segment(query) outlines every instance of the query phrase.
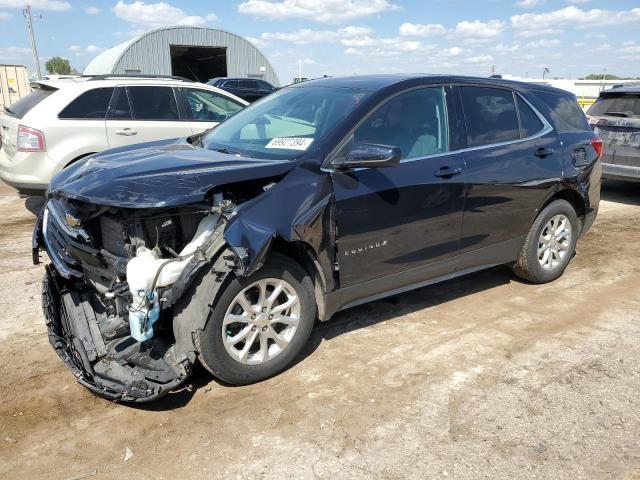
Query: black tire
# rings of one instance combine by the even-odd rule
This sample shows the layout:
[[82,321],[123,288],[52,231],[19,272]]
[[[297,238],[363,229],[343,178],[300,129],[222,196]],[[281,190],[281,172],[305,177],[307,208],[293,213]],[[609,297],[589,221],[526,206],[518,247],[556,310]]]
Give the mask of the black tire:
[[[560,277],[574,254],[577,240],[579,233],[580,223],[575,210],[571,204],[564,200],[558,199],[549,204],[541,211],[529,230],[518,259],[512,266],[513,272],[519,277],[530,282],[540,284],[552,281]],[[553,217],[560,214],[564,215],[568,219],[571,226],[571,236],[567,253],[554,269],[544,269],[538,259],[538,242],[544,228]]]
[[[195,343],[201,364],[216,377],[225,382],[238,385],[251,384],[271,377],[281,372],[291,365],[308,340],[316,317],[316,307],[313,283],[306,271],[298,264],[287,257],[277,254],[273,254],[263,267],[247,278],[232,278],[223,288],[215,305],[211,309],[204,329],[197,332],[195,336]],[[231,356],[225,348],[221,333],[224,316],[229,306],[238,293],[254,282],[266,278],[276,278],[285,280],[293,287],[300,301],[300,318],[297,330],[290,342],[280,354],[262,364],[256,365],[248,365],[241,363]]]

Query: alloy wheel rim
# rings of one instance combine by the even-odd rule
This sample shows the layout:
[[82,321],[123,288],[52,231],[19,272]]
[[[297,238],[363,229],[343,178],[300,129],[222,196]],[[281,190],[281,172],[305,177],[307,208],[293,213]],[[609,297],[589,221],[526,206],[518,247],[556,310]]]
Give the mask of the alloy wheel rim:
[[562,214],[558,214],[553,217],[547,222],[542,231],[538,242],[537,257],[539,262],[543,269],[548,270],[553,270],[559,267],[569,253],[571,242],[572,231],[571,224],[568,218]]
[[296,334],[300,320],[300,301],[293,287],[285,280],[274,278],[260,279],[246,287],[234,297],[224,316],[221,332],[223,343],[228,354],[238,362],[248,365],[258,365],[266,363],[281,354],[288,346]]

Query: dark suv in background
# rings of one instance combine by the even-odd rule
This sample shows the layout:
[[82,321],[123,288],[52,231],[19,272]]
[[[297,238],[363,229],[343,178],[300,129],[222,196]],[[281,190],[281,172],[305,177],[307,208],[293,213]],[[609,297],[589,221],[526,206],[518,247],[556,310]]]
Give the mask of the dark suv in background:
[[286,87],[239,112],[212,130],[185,138],[161,141],[107,151],[74,164],[51,180],[49,199],[34,231],[34,259],[43,247],[51,260],[43,285],[43,302],[50,341],[84,386],[108,399],[145,402],[161,395],[188,378],[196,359],[225,383],[244,384],[263,380],[289,367],[307,342],[316,318],[327,320],[341,309],[505,263],[520,277],[536,284],[558,279],[573,256],[579,236],[594,222],[600,201],[600,143],[572,94],[549,87],[491,79],[428,75],[387,75],[316,80]]
[[207,82],[208,85],[215,86],[231,93],[249,102],[253,102],[271,93],[277,89],[274,86],[264,80],[249,78],[236,78],[222,77],[212,79]]
[[603,177],[621,180],[640,181],[640,84],[616,86],[600,93],[599,97],[587,112],[589,122],[597,135],[603,140],[604,148],[602,163]]

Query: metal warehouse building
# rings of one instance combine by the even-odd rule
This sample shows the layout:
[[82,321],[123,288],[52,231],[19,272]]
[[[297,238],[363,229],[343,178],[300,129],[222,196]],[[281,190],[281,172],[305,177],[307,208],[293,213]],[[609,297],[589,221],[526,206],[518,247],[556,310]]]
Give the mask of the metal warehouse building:
[[176,26],[153,30],[103,52],[91,61],[84,71],[84,75],[115,74],[136,74],[177,75],[203,82],[215,77],[249,77],[260,78],[278,86],[279,80],[273,68],[267,59],[253,44],[241,37],[229,32],[209,28]]

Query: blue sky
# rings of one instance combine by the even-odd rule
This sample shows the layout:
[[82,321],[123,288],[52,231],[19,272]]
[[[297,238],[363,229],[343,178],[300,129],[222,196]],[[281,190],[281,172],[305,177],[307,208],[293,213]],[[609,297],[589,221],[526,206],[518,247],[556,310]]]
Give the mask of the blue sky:
[[[277,70],[282,83],[288,83],[297,73],[301,61],[304,76],[339,75],[393,72],[419,72],[488,75],[494,65],[497,73],[534,77],[540,77],[545,66],[551,70],[551,76],[574,78],[590,73],[606,72],[626,76],[640,76],[640,0],[489,0],[485,1],[455,0],[170,0],[164,2],[133,0],[86,1],[66,0],[30,0],[34,14],[43,14],[34,23],[41,63],[55,55],[69,58],[73,67],[81,71],[96,54],[137,34],[157,27],[176,24],[206,26],[227,30],[251,39],[266,55]],[[23,63],[32,68],[31,50],[22,12],[23,0],[0,0],[0,63]]]

